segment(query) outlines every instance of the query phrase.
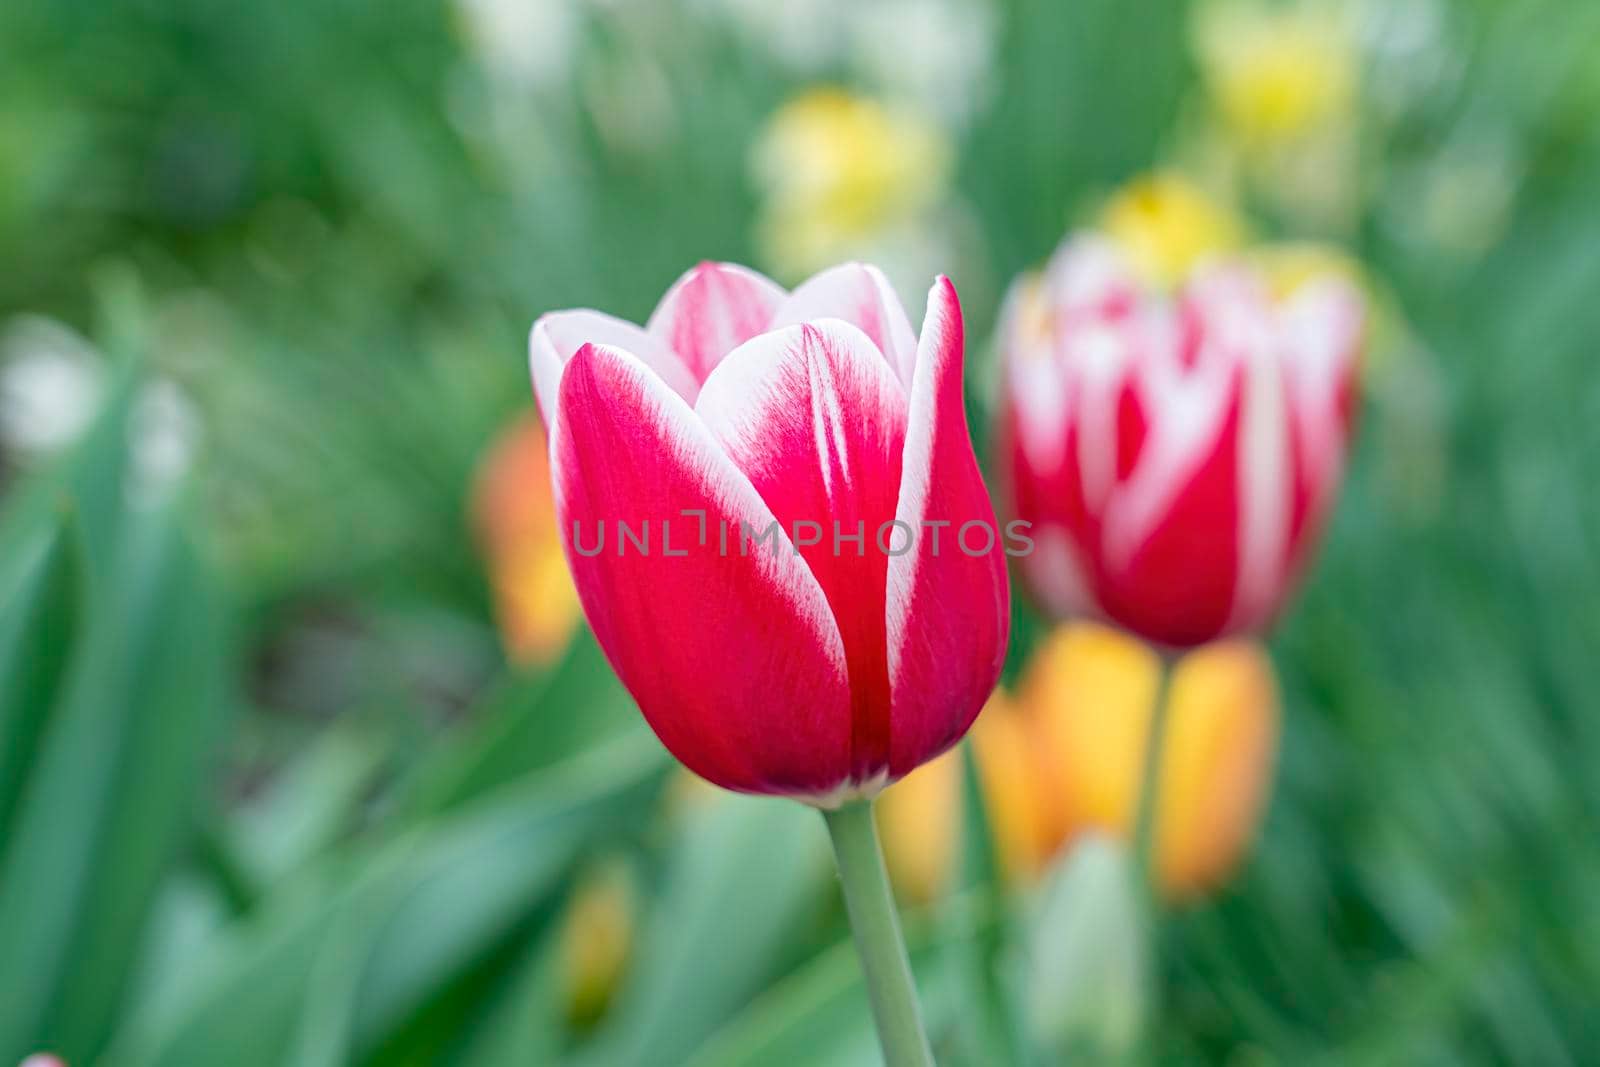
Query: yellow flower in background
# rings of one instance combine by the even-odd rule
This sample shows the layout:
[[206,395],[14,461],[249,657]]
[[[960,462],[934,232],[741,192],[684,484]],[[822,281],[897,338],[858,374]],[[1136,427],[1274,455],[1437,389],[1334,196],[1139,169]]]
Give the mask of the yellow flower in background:
[[[1091,830],[1130,839],[1136,817],[1147,735],[1162,663],[1151,648],[1119,631],[1086,622],[1059,629],[1035,655],[1022,681],[1017,703],[986,712],[973,733],[1002,863],[1013,873],[1032,877],[1064,846]],[[1222,882],[1245,854],[1266,797],[1277,745],[1278,702],[1271,662],[1254,642],[1230,641],[1202,647],[1178,660],[1168,690],[1168,731],[1161,763],[1156,828],[1156,869],[1163,893],[1173,899],[1195,895]]]
[[[1156,826],[1156,867],[1162,890],[1170,897],[1188,896],[1215,886],[1236,866],[1252,836],[1267,790],[1277,745],[1278,701],[1272,668],[1262,649],[1250,641],[1226,641],[1203,647],[1177,661],[1168,689],[1168,730],[1161,757]],[[1093,829],[1129,838],[1135,824],[1148,732],[1162,665],[1154,651],[1126,634],[1094,624],[1078,624],[1058,632],[1040,653],[1030,683],[1032,713],[1037,717],[1064,794],[1067,839]]]
[[1097,226],[1123,249],[1133,267],[1154,284],[1175,287],[1204,257],[1238,248],[1244,236],[1244,225],[1232,210],[1191,181],[1175,173],[1157,173],[1133,180],[1107,200]]
[[948,186],[953,153],[945,133],[930,121],[838,88],[816,88],[804,92],[783,105],[769,120],[753,149],[752,168],[762,199],[759,239],[775,274],[799,277],[842,259],[858,257],[877,235],[908,223],[937,204]]
[[632,946],[634,930],[635,891],[628,869],[619,862],[594,870],[578,884],[568,906],[560,936],[561,979],[568,1019],[578,1026],[590,1026],[603,1015],[623,973]]
[[[975,723],[971,735],[990,827],[1001,865],[1011,875],[1031,882],[1071,843],[1094,832],[1131,840],[1139,801],[1147,735],[1163,664],[1153,649],[1132,636],[1100,624],[1078,623],[1057,629],[1035,654],[1013,695],[999,690]],[[1193,897],[1222,883],[1236,867],[1248,848],[1268,794],[1277,745],[1279,706],[1274,671],[1260,645],[1239,639],[1204,646],[1178,659],[1167,689],[1168,719],[1161,764],[1155,839],[1157,875],[1163,895],[1175,900]],[[879,815],[885,855],[895,886],[905,900],[921,903],[936,898],[950,883],[960,836],[961,763],[954,752],[914,773],[882,794]]]
[[1195,40],[1202,77],[1217,113],[1230,134],[1245,148],[1267,147],[1294,140],[1350,118],[1355,108],[1360,60],[1353,25],[1341,6],[1326,0],[1299,0],[1293,3],[1270,3],[1265,0],[1214,0],[1198,8]]
[[509,657],[518,664],[541,664],[553,660],[564,649],[578,621],[579,605],[565,562],[554,510],[546,436],[535,415],[523,416],[494,443],[480,466],[472,501],[474,523],[487,568],[502,637]]

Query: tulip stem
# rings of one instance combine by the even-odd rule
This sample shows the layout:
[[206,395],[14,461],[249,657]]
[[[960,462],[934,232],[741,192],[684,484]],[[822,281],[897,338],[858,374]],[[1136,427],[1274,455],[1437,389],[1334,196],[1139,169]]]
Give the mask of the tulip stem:
[[1160,799],[1160,781],[1169,715],[1170,689],[1173,664],[1168,656],[1162,655],[1146,739],[1133,840],[1133,857],[1144,899],[1146,923],[1153,928],[1158,907],[1159,893],[1159,874],[1157,828]]
[[854,938],[861,961],[887,1067],[932,1067],[934,1060],[922,1025],[916,990],[876,830],[871,800],[862,800],[822,812],[830,834]]

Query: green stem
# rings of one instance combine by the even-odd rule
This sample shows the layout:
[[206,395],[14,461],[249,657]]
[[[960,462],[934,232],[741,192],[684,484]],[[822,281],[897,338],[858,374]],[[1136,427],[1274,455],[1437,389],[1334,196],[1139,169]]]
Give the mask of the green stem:
[[1157,815],[1159,810],[1161,769],[1169,716],[1171,663],[1168,657],[1162,656],[1146,741],[1132,849],[1145,905],[1147,923],[1153,927],[1159,899],[1157,841]]
[[830,834],[856,945],[861,961],[887,1067],[933,1067],[932,1051],[922,1027],[916,991],[876,831],[871,801],[865,800],[822,812]]

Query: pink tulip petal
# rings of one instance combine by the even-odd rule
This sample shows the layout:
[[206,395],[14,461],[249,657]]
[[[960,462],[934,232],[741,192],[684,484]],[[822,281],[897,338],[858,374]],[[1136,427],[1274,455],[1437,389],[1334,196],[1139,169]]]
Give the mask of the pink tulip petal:
[[583,345],[590,343],[607,345],[627,351],[653,370],[667,385],[692,404],[698,392],[698,382],[673,352],[636,325],[597,311],[579,309],[546,313],[535,322],[530,338],[530,366],[536,399],[546,426],[551,425],[558,406],[557,401],[563,369]]
[[[1009,591],[1002,537],[972,449],[963,398],[963,323],[957,296],[949,280],[940,276],[930,292],[910,390],[908,426],[896,518],[916,532],[910,551],[889,560],[887,622],[893,721],[889,774],[897,778],[953,745],[967,730],[998,680],[1009,630]],[[971,555],[962,548],[961,531],[970,522],[966,543],[975,552],[985,547],[984,526],[995,539],[989,551]],[[936,543],[927,522],[949,522]]]
[[824,318],[838,318],[855,325],[865,332],[894,368],[901,386],[909,389],[917,351],[917,340],[904,307],[885,276],[877,267],[858,263],[849,263],[823,271],[800,285],[777,309],[772,320],[772,329]]
[[885,625],[887,556],[875,544],[880,528],[894,519],[906,430],[906,399],[887,362],[863,332],[839,320],[822,320],[762,335],[732,352],[705,383],[695,409],[793,537],[826,595],[843,638],[852,695],[851,771],[854,781],[862,784],[882,775],[889,763],[890,704]]
[[737,346],[768,329],[774,312],[786,295],[783,289],[760,273],[735,264],[703,262],[682,275],[666,293],[647,322],[648,333],[677,352],[697,382],[703,383],[720,361]]
[[[666,747],[691,770],[725,787],[742,791],[821,795],[836,789],[847,777],[851,723],[844,648],[822,589],[784,535],[741,552],[740,530],[765,531],[774,520],[770,510],[683,400],[633,355],[615,349],[587,344],[574,356],[563,377],[552,449],[557,506],[569,562],[587,618],[609,660]],[[650,523],[649,556],[617,536],[619,520],[635,530]],[[699,520],[681,515],[684,509],[704,509],[707,536],[701,544]],[[599,554],[592,554],[601,523],[609,536]],[[662,520],[669,521],[671,556],[662,535]],[[725,555],[718,532],[730,530]]]

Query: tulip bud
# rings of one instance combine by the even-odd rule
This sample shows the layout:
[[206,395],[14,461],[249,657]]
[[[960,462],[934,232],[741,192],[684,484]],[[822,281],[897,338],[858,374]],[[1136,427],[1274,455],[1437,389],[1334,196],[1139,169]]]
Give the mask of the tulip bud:
[[[1233,640],[1199,649],[1176,662],[1167,690],[1168,720],[1159,769],[1155,831],[1156,871],[1162,891],[1170,897],[1190,896],[1219,884],[1238,862],[1250,840],[1266,796],[1276,745],[1279,710],[1270,662],[1255,644]],[[1163,665],[1155,653],[1131,637],[1105,627],[1083,624],[1059,630],[1037,657],[1027,683],[1042,745],[1051,758],[1054,780],[1061,783],[1065,839],[1094,830],[1130,837],[1136,818],[1149,729]]]
[[962,391],[963,334],[955,289],[942,277],[932,289],[920,339],[880,271],[856,264],[824,272],[790,293],[744,267],[702,263],[669,290],[644,329],[593,311],[552,312],[535,323],[530,352],[535,391],[551,431],[556,513],[583,610],[609,660],[666,747],[700,777],[736,791],[796,796],[827,808],[876,791],[953,746],[965,732],[998,678],[1009,625],[1009,595],[1002,546],[967,431]]
[[1126,1062],[1134,1050],[1149,1010],[1150,937],[1138,908],[1137,873],[1123,843],[1090,833],[1078,841],[1049,871],[1025,919],[1025,939],[1014,947],[1016,968],[1014,983],[1027,1031],[1053,1062]]
[[499,623],[508,656],[519,664],[543,664],[555,659],[566,645],[577,622],[578,605],[562,551],[551,488],[548,445],[539,421],[530,415],[519,420],[497,440],[481,464],[473,499],[475,527],[486,560]]
[[1144,284],[1117,245],[1097,238],[1077,238],[1061,248],[1041,278],[1024,278],[1013,287],[1001,323],[1007,395],[1001,425],[1013,515],[1030,523],[1035,548],[1021,569],[1042,608],[1060,617],[1088,614],[1110,619],[1161,645],[1185,647],[1264,626],[1279,609],[1307,557],[1341,480],[1354,407],[1357,358],[1363,335],[1364,304],[1358,289],[1340,275],[1317,275],[1279,296],[1267,274],[1242,262],[1213,262],[1193,272],[1174,295]]

